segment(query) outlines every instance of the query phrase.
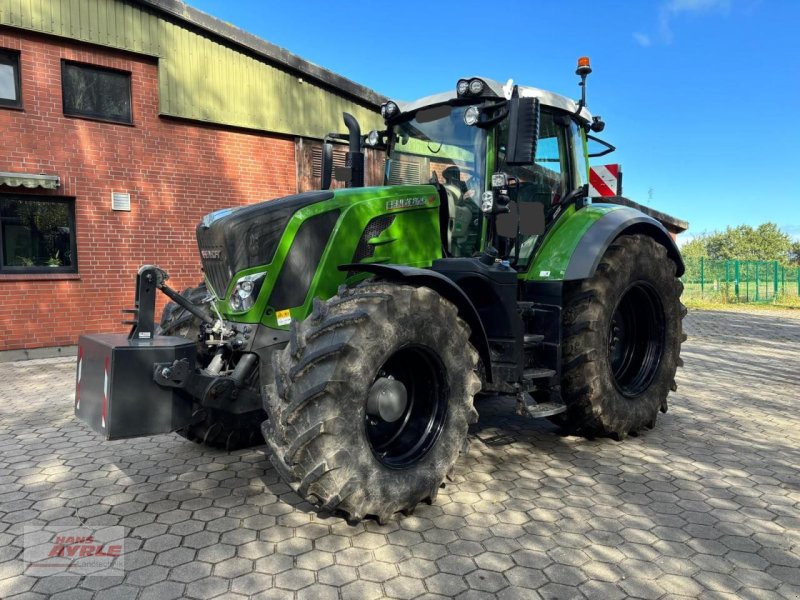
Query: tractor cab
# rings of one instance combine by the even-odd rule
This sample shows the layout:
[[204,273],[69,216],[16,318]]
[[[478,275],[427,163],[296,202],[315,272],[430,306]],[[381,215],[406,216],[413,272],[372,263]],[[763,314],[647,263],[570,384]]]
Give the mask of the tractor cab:
[[434,95],[409,103],[388,102],[381,107],[387,123],[386,132],[372,132],[366,137],[367,143],[386,140],[385,185],[413,185],[429,183],[437,186],[441,199],[441,232],[444,255],[450,257],[471,257],[491,246],[518,271],[527,270],[537,241],[569,202],[582,194],[587,178],[587,162],[584,154],[586,129],[599,126],[584,107],[568,98],[535,88],[515,86],[511,81],[504,85],[490,79],[473,78],[459,80],[454,91]]

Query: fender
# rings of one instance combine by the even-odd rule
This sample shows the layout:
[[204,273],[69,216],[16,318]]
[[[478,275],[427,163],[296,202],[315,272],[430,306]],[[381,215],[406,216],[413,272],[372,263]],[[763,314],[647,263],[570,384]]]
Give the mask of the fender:
[[602,257],[607,249],[615,239],[622,235],[640,233],[650,236],[666,248],[668,256],[676,265],[676,276],[680,277],[686,269],[677,246],[663,225],[655,219],[633,208],[621,207],[606,214],[596,221],[581,238],[570,259],[563,280],[575,280],[589,278],[593,276]]
[[397,283],[427,287],[435,291],[455,305],[459,315],[471,329],[470,341],[478,352],[481,359],[486,367],[485,371],[486,379],[491,382],[491,359],[488,341],[482,322],[477,311],[469,298],[458,286],[445,276],[437,272],[430,270],[400,265],[382,264],[366,264],[357,263],[341,265],[337,268],[341,271],[365,272],[373,274],[383,279]]

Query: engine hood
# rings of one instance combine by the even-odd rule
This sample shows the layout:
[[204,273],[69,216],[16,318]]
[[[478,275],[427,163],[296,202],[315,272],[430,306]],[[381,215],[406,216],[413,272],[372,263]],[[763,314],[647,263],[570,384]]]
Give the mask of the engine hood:
[[205,216],[197,226],[196,233],[202,263],[208,282],[218,298],[223,298],[234,274],[244,269],[266,264],[271,262],[287,223],[295,212],[309,205],[328,200],[334,197],[333,191],[313,191],[235,208],[216,211]]

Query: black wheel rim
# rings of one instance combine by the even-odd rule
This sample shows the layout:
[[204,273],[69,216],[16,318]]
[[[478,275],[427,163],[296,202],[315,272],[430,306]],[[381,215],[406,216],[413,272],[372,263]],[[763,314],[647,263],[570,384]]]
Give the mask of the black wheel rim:
[[655,289],[649,283],[640,281],[628,287],[621,297],[614,311],[609,329],[608,344],[608,357],[615,385],[622,394],[628,397],[640,396],[650,385],[656,375],[664,353],[664,324],[665,316],[661,301]]
[[421,346],[406,346],[394,352],[378,371],[375,381],[381,378],[391,378],[405,385],[407,403],[402,415],[393,422],[384,421],[378,416],[365,415],[366,436],[374,455],[385,466],[395,469],[405,469],[417,464],[432,448],[439,436],[444,425],[447,413],[447,392],[444,366],[438,356],[429,348]]

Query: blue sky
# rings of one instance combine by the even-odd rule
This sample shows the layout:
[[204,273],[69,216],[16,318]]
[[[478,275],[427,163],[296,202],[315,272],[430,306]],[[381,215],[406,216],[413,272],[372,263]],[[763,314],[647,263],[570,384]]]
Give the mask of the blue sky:
[[407,100],[452,88],[459,77],[477,75],[544,88],[577,98],[579,92],[574,72],[577,56],[590,55],[594,71],[588,82],[588,107],[608,123],[602,136],[619,148],[600,162],[619,162],[623,165],[625,196],[690,221],[690,235],[734,225],[775,221],[795,238],[800,238],[800,196],[797,183],[800,133],[800,3],[796,0],[657,0],[536,2],[511,0],[504,2],[467,1],[339,2],[304,0],[298,2],[189,0],[190,4],[388,96]]

